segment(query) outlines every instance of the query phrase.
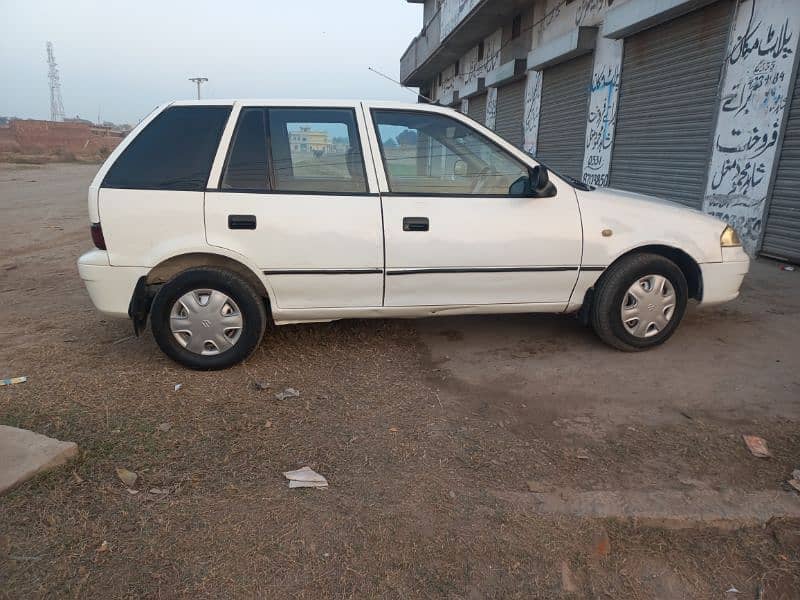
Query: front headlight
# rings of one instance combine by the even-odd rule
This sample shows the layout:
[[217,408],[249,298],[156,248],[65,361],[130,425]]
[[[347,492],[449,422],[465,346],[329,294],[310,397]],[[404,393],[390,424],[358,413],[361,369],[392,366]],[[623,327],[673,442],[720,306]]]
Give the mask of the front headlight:
[[734,247],[741,246],[741,242],[735,230],[731,226],[727,226],[722,233],[720,239],[720,245],[723,247]]

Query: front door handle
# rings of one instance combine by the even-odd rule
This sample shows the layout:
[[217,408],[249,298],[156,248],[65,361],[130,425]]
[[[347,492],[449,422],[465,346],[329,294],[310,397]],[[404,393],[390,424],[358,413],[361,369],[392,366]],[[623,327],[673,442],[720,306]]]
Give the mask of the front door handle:
[[228,216],[228,229],[244,229],[255,230],[257,222],[255,215],[238,215],[232,214]]
[[403,231],[429,231],[429,219],[426,217],[404,217],[403,220]]

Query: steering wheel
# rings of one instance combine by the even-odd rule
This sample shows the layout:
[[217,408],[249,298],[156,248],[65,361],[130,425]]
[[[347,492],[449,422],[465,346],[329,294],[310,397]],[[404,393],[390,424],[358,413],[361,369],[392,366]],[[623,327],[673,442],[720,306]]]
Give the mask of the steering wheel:
[[478,194],[485,188],[488,182],[489,178],[496,176],[498,172],[492,166],[488,165],[480,171],[479,175],[475,177],[475,181],[472,187],[471,194]]

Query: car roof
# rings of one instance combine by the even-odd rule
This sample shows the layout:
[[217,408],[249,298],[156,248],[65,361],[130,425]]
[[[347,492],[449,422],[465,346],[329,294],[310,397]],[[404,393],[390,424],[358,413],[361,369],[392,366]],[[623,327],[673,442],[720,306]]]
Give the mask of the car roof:
[[403,109],[431,109],[453,110],[442,105],[407,102],[334,99],[274,99],[244,98],[242,99],[224,99],[176,100],[168,104],[174,106],[211,106],[218,105],[223,106],[237,104],[244,106],[278,106],[301,107],[354,107],[363,104],[369,107]]

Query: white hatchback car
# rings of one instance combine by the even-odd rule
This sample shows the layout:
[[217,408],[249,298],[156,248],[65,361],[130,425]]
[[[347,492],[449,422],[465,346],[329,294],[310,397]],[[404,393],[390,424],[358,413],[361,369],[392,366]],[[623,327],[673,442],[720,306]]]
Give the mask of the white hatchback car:
[[258,346],[269,320],[277,324],[374,317],[420,317],[445,314],[546,312],[579,313],[604,341],[621,350],[638,350],[661,344],[676,330],[690,297],[708,305],[734,299],[750,263],[733,230],[720,220],[679,205],[619,190],[596,189],[555,173],[486,128],[452,109],[423,104],[283,101],[186,101],[162,105],[137,126],[101,167],[89,189],[89,215],[95,248],[79,258],[79,272],[97,309],[110,315],[130,317],[138,334],[150,314],[153,333],[163,352],[181,364],[198,369],[224,368],[245,359]]

